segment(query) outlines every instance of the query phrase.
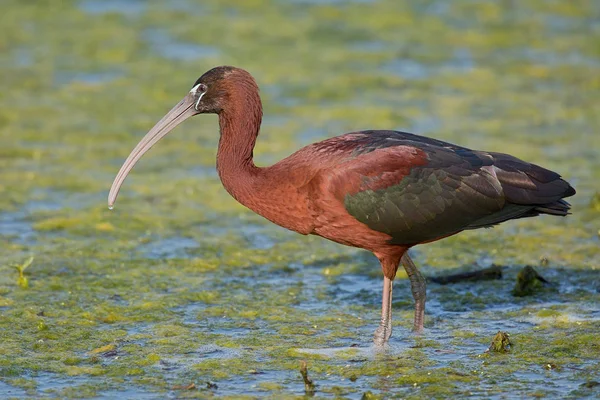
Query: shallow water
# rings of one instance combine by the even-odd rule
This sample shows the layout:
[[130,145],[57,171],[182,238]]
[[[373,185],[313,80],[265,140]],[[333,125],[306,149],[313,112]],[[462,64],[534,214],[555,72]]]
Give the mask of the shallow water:
[[[298,364],[305,359],[318,397],[335,398],[505,398],[509,397],[592,398],[600,397],[600,271],[600,209],[595,204],[600,178],[600,47],[600,8],[596,2],[501,1],[471,2],[356,0],[174,1],[81,0],[57,6],[10,1],[3,6],[0,64],[4,78],[0,87],[0,398],[194,398],[254,396],[288,397],[305,395]],[[569,218],[546,217],[509,222],[493,229],[470,232],[413,249],[413,257],[426,277],[503,264],[502,280],[446,285],[429,284],[425,334],[417,337],[410,332],[413,316],[408,279],[401,270],[394,286],[394,334],[388,348],[378,351],[371,345],[380,310],[381,274],[374,256],[313,237],[302,237],[275,226],[237,204],[223,189],[213,168],[219,130],[215,116],[201,116],[181,126],[146,155],[127,180],[114,211],[106,210],[107,190],[123,159],[147,130],[184,95],[200,73],[218,64],[234,64],[252,71],[261,87],[265,116],[255,155],[259,166],[272,163],[311,142],[357,129],[403,129],[471,147],[510,153],[559,172],[578,189]],[[512,296],[518,270],[532,264],[550,283],[530,297]],[[507,355],[485,352],[497,331],[509,332],[513,346]],[[32,255],[35,261],[24,271],[30,287],[18,287],[16,268]]]
[[144,32],[144,37],[150,45],[153,51],[163,57],[168,59],[184,61],[191,61],[202,58],[210,58],[215,59],[219,54],[219,50],[216,48],[211,46],[195,44],[191,42],[180,42],[173,39],[164,31],[154,29],[150,29]]
[[120,0],[83,0],[79,2],[79,6],[84,12],[92,14],[117,13],[127,15],[136,16],[146,11],[147,7],[146,1],[142,0],[126,0],[128,1]]

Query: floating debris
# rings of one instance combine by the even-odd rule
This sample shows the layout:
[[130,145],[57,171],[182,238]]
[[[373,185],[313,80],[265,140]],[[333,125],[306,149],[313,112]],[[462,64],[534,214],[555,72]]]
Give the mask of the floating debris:
[[548,370],[549,371],[555,370],[560,371],[562,368],[558,365],[554,363],[548,363],[544,365],[544,369]]
[[177,385],[172,387],[172,390],[191,390],[196,389],[196,387],[195,383],[191,383],[187,385]]
[[487,352],[505,353],[509,352],[512,345],[511,340],[510,342],[509,334],[505,332],[499,331],[494,337],[489,348],[488,348]]
[[475,271],[472,271],[444,276],[436,277],[428,277],[429,281],[442,285],[461,282],[467,281],[471,281],[494,280],[502,278],[502,266],[496,265],[492,265],[491,267]]
[[37,327],[38,329],[38,331],[43,331],[48,330],[48,327],[46,323],[42,320],[40,320]]
[[95,355],[100,354],[104,355],[107,353],[111,352],[116,351],[116,345],[114,344],[107,344],[109,345],[102,346],[98,348],[94,349],[90,351],[90,354]]
[[362,394],[364,395],[361,396],[361,400],[375,400],[380,398],[381,397],[377,396],[370,391],[368,391]]
[[308,377],[307,364],[305,360],[300,361],[300,372],[304,382],[305,388],[305,394],[308,396],[313,396],[315,393],[315,385],[312,380]]
[[581,384],[580,387],[584,388],[588,388],[590,389],[595,387],[600,386],[600,382],[592,380]]
[[521,297],[527,296],[532,294],[536,291],[542,288],[542,284],[544,283],[548,284],[549,282],[539,274],[532,266],[525,266],[519,273],[517,277],[517,281],[512,293],[514,296]]

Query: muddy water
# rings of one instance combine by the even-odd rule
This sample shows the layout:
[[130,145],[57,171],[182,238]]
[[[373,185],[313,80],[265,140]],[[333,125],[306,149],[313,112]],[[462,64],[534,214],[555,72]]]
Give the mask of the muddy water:
[[[87,0],[48,4],[4,3],[0,40],[0,102],[0,397],[122,398],[288,397],[305,395],[298,362],[306,360],[319,397],[369,398],[386,397],[549,397],[600,397],[600,275],[600,209],[597,204],[600,176],[600,22],[600,8],[595,2],[495,1],[486,2],[324,1],[105,1]],[[262,88],[265,119],[255,154],[258,165],[270,164],[308,143],[355,129],[403,129],[476,148],[506,152],[561,172],[578,190],[569,218],[546,217],[510,222],[490,230],[469,232],[412,250],[424,275],[433,276],[503,264],[502,280],[428,287],[426,333],[420,337],[412,335],[412,303],[406,275],[399,274],[394,291],[394,335],[386,351],[372,348],[371,339],[379,314],[381,278],[377,261],[368,253],[279,229],[240,206],[224,192],[213,169],[218,130],[216,118],[204,115],[184,124],[145,157],[126,182],[115,210],[107,211],[105,198],[113,176],[136,141],[184,94],[200,73],[218,64],[234,64],[252,71]],[[550,283],[528,298],[511,295],[518,273],[526,264],[534,266]],[[508,331],[513,345],[507,354],[485,353],[497,331]],[[35,261],[25,271],[30,287],[18,287],[16,268],[32,255]]]

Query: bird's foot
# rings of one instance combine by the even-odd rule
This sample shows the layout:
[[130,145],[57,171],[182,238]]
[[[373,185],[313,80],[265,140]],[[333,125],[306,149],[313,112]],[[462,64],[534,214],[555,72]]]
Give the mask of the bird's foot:
[[413,328],[413,333],[417,335],[420,335],[424,333],[424,329],[422,325],[420,326],[415,325]]
[[376,346],[380,346],[380,347],[385,345],[388,343],[392,333],[392,329],[391,324],[385,324],[382,322],[378,328],[376,330],[374,336],[374,342]]

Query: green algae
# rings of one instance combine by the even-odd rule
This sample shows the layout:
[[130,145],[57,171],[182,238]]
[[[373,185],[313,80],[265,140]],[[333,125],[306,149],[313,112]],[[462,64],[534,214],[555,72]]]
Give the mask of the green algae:
[[521,297],[531,295],[537,291],[543,290],[543,283],[550,283],[542,277],[533,267],[528,265],[526,266],[518,273],[516,281],[515,286],[512,292],[514,296]]
[[[89,12],[78,2],[5,2],[0,30],[0,67],[5,77],[0,84],[0,394],[7,387],[24,389],[18,397],[134,397],[149,394],[160,397],[302,396],[304,392],[297,364],[305,358],[321,397],[367,398],[493,397],[497,396],[598,397],[600,347],[596,343],[599,326],[597,182],[600,178],[600,108],[596,99],[600,85],[597,19],[600,11],[594,2],[453,2],[440,6],[434,2],[374,1],[370,2],[188,1],[184,9],[149,0],[133,12]],[[127,180],[115,211],[105,209],[106,191],[118,167],[139,137],[188,90],[196,76],[217,64],[235,64],[252,71],[261,86],[265,110],[264,124],[255,154],[259,165],[270,164],[308,142],[356,129],[405,129],[476,148],[510,153],[562,173],[577,189],[571,217],[517,220],[486,231],[472,231],[415,249],[415,259],[426,275],[491,262],[508,266],[504,280],[429,287],[425,337],[411,336],[412,307],[406,275],[400,271],[394,292],[394,335],[388,352],[379,353],[367,348],[378,317],[381,284],[378,263],[372,256],[315,238],[291,234],[250,213],[227,195],[213,171],[218,132],[215,116],[195,117],[154,148]],[[510,293],[523,265],[531,265],[556,286],[519,299]],[[159,30],[171,44],[190,43],[218,49],[194,58],[169,58],[155,50],[151,30]],[[500,330],[509,332],[515,345],[507,355],[485,355],[490,336]],[[35,265],[27,270],[28,290],[20,288],[13,267],[35,254]],[[195,383],[195,390],[172,389]]]
[[19,265],[16,265],[15,268],[16,269],[18,273],[17,284],[20,288],[27,289],[29,287],[29,283],[28,279],[25,275],[24,273],[27,268],[33,263],[34,257],[29,257],[25,262]]
[[512,345],[509,334],[508,333],[499,331],[494,337],[490,346],[489,349],[490,352],[503,353],[509,352]]

